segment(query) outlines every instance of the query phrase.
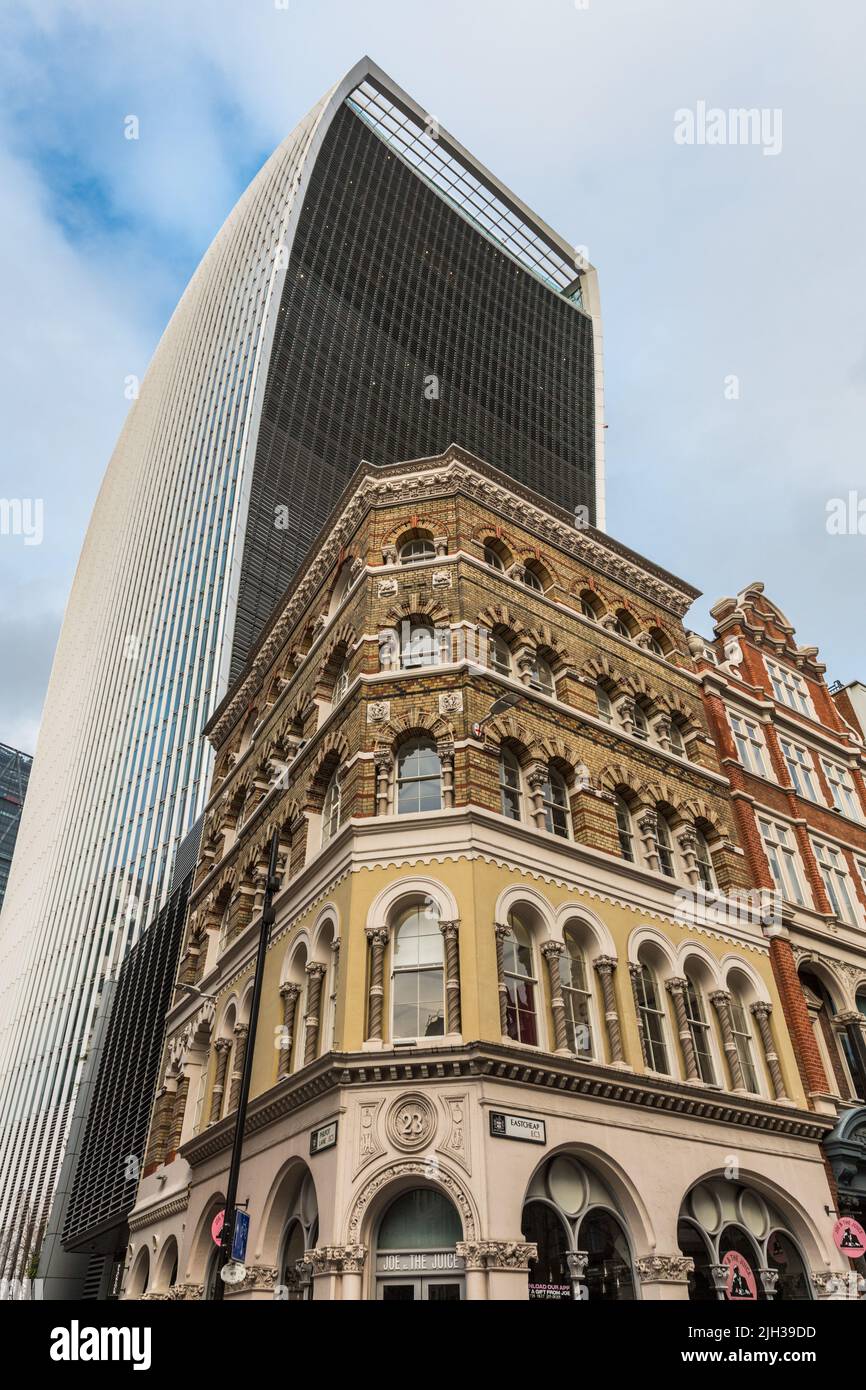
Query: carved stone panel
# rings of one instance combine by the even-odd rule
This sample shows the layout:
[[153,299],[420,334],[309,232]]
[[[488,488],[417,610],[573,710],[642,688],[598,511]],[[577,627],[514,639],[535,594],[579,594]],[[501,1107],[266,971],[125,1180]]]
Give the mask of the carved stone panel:
[[458,1162],[466,1171],[471,1173],[469,1115],[468,1099],[465,1093],[454,1095],[440,1095],[439,1100],[445,1115],[445,1128],[436,1147],[438,1152]]
[[436,1117],[432,1103],[426,1095],[418,1093],[410,1093],[399,1098],[390,1108],[386,1122],[387,1133],[394,1147],[406,1152],[412,1152],[430,1145],[436,1130]]
[[380,1137],[379,1130],[379,1115],[385,1100],[381,1098],[373,1101],[365,1101],[359,1105],[354,1174],[359,1171],[374,1158],[385,1151],[385,1146]]

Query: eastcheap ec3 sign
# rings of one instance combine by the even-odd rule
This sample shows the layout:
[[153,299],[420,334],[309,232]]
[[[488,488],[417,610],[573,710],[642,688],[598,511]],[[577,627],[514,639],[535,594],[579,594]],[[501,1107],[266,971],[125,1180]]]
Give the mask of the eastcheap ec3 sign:
[[546,1145],[546,1131],[544,1121],[529,1117],[500,1112],[490,1111],[490,1133],[492,1137],[522,1141],[542,1145]]

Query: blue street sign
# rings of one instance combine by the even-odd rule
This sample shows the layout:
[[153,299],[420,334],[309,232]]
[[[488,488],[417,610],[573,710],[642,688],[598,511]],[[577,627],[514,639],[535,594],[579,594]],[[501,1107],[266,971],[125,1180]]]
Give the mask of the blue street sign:
[[246,1212],[236,1211],[235,1224],[231,1255],[232,1260],[243,1263],[245,1257],[249,1232],[250,1218]]

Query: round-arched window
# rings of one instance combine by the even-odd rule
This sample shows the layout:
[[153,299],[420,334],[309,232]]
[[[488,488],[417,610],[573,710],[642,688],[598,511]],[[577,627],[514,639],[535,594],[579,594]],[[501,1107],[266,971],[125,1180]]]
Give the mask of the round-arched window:
[[401,745],[397,760],[397,814],[419,813],[440,810],[442,803],[441,764],[434,740],[417,737]]
[[398,919],[393,932],[392,959],[392,1036],[396,1039],[442,1036],[445,1032],[444,1015],[444,944],[437,910],[424,904],[408,907]]
[[503,973],[507,999],[506,1018],[506,1031],[508,1036],[514,1040],[533,1045],[538,1044],[535,996],[537,981],[534,971],[532,945],[529,931],[516,912],[511,911],[508,918],[509,934],[503,939]]
[[578,1299],[590,1301],[623,1301],[637,1298],[629,1239],[613,1193],[595,1171],[570,1154],[561,1152],[549,1160],[533,1177],[523,1206],[522,1229],[525,1239],[537,1244],[538,1254],[529,1267],[529,1299]]
[[435,547],[431,539],[417,538],[408,541],[401,546],[399,554],[400,563],[406,565],[415,564],[427,560],[434,559],[436,555]]
[[500,754],[499,766],[501,805],[502,814],[517,821],[522,819],[521,801],[522,793],[522,785],[520,767],[517,757],[509,747],[502,747]]

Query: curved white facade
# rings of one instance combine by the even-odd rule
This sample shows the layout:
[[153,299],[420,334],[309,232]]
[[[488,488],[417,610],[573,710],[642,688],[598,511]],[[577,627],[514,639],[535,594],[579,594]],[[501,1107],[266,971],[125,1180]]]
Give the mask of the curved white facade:
[[[71,1106],[105,977],[165,898],[175,848],[205,805],[209,756],[199,731],[226,691],[246,521],[265,382],[286,267],[309,175],[329,125],[346,97],[369,75],[386,91],[400,91],[366,58],[323,98],[273,154],[241,199],[202,260],[161,340],[107,469],[83,547],[58,645],[0,928],[0,1272],[15,1273],[30,1237],[3,1239],[13,1226],[37,1224],[44,1217],[60,1163]],[[594,271],[584,277],[596,330],[597,498],[603,496],[600,333]],[[483,182],[523,207],[473,161]],[[525,208],[527,223],[544,226]]]

